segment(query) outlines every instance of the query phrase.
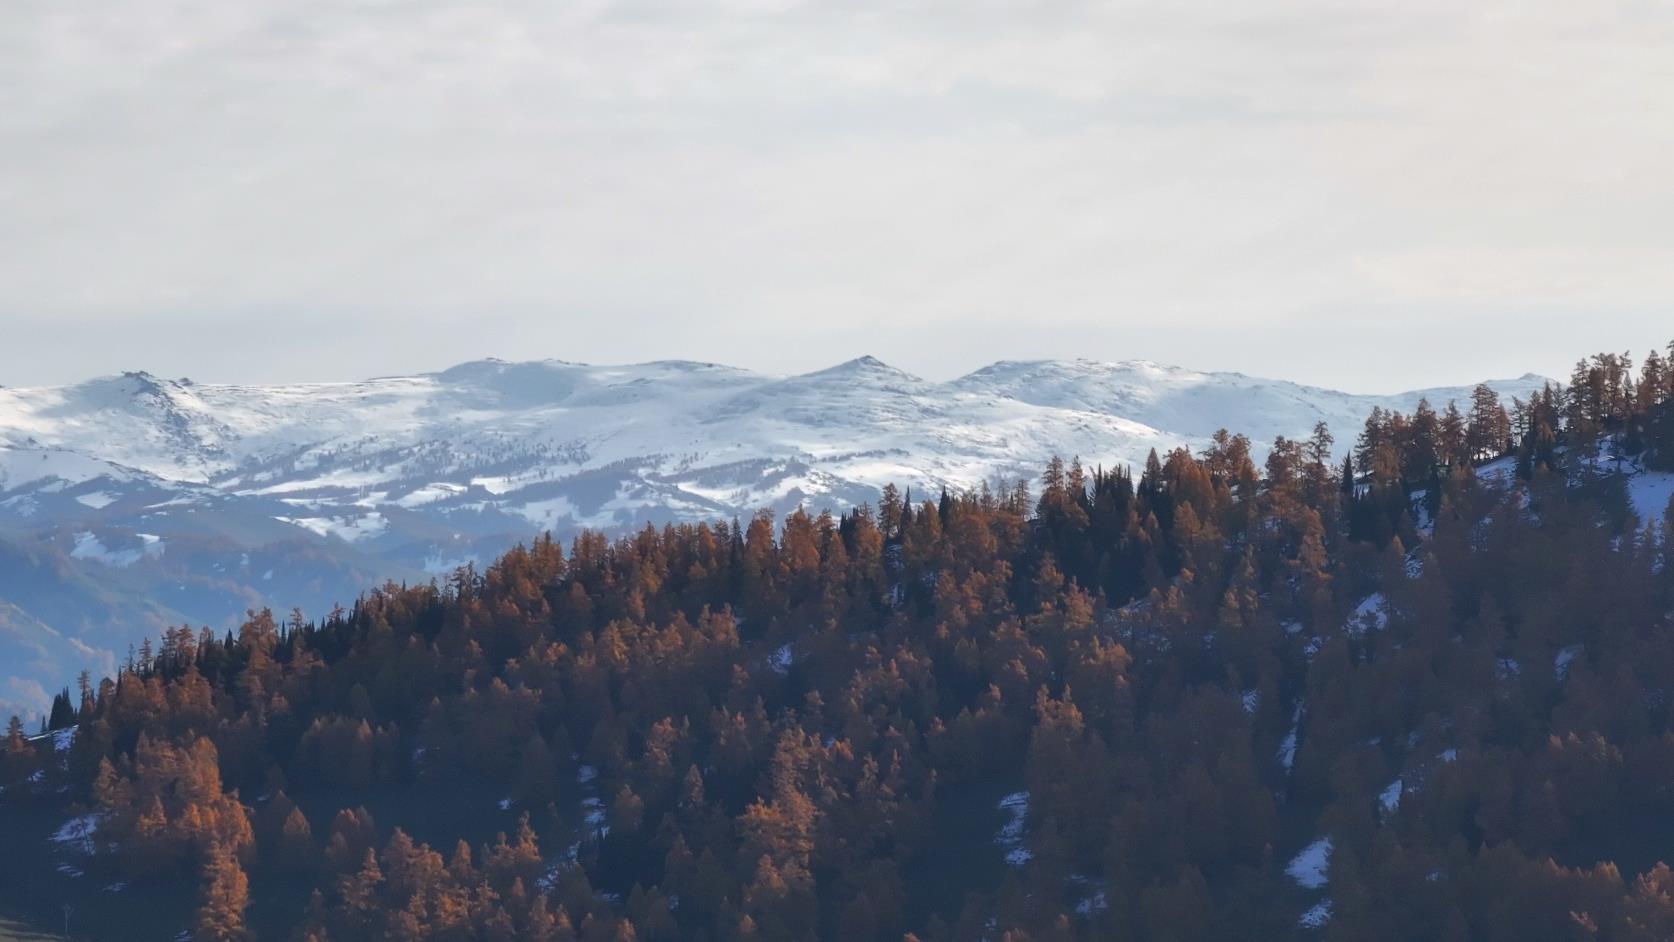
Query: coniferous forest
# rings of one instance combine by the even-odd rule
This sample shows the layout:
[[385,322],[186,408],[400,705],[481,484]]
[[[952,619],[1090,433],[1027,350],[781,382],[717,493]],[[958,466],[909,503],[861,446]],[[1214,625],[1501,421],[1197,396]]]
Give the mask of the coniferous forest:
[[[73,937],[301,940],[1009,940],[1667,940],[1674,933],[1674,727],[1674,520],[1635,501],[1635,488],[1674,470],[1674,366],[1655,354],[1592,356],[1562,386],[1504,405],[1484,386],[1471,401],[1369,416],[1364,428],[1273,442],[1258,468],[1250,440],[1225,431],[1203,453],[1154,454],[1142,469],[1100,468],[1045,455],[1039,479],[972,493],[902,494],[839,515],[806,513],[536,542],[439,584],[381,587],[323,618],[256,612],[232,635],[182,626],[137,649],[120,675],[66,687],[39,737],[14,720],[0,752],[0,834],[8,844],[6,905],[67,924]],[[50,836],[83,849],[70,874],[29,885],[19,873],[52,870]]]

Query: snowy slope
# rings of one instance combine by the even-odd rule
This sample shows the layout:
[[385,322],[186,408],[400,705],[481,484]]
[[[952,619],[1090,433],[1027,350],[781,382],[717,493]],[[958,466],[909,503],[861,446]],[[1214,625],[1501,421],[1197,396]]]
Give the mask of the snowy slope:
[[[1327,422],[1343,447],[1351,441],[1374,406],[1411,413],[1423,398],[1439,410],[1452,400],[1467,409],[1472,387],[1435,388],[1382,396],[1359,395],[1234,373],[1206,373],[1144,361],[1107,362],[1075,361],[1002,361],[963,377],[950,385],[964,391],[1004,396],[1039,405],[1121,415],[1148,426],[1191,439],[1205,439],[1221,427],[1246,434],[1257,444],[1268,445],[1278,434],[1293,438],[1309,434],[1314,420]],[[1488,381],[1503,398],[1527,398],[1547,382],[1545,378],[1530,374],[1511,380]]]
[[[154,634],[159,619],[176,617],[225,628],[251,605],[302,606],[314,613],[383,578],[421,579],[491,557],[545,529],[564,534],[583,525],[619,531],[647,523],[745,517],[758,508],[844,508],[872,500],[892,481],[922,496],[1036,474],[1050,455],[1079,456],[1088,464],[1140,464],[1150,449],[1201,448],[1220,426],[1248,433],[1260,448],[1280,434],[1299,438],[1327,420],[1345,448],[1373,405],[1409,409],[1426,393],[1436,406],[1468,396],[1468,388],[1368,397],[1227,373],[1203,373],[1144,362],[1000,362],[949,383],[930,382],[865,356],[804,376],[771,376],[714,364],[672,361],[619,366],[484,360],[433,373],[327,384],[246,386],[166,380],[139,371],[50,388],[0,388],[0,537],[23,549],[32,569],[74,576],[50,616],[21,603],[11,619],[14,625],[44,624],[105,657],[127,645],[108,612],[126,592],[152,605],[127,631]],[[1495,385],[1503,394],[1525,396],[1543,380],[1527,377]],[[65,679],[56,671],[38,676],[48,690]]]
[[[617,528],[652,522],[746,515],[758,507],[853,506],[892,482],[926,493],[1035,474],[1048,455],[1079,455],[1087,464],[1139,464],[1151,448],[1202,447],[1220,426],[1250,434],[1259,449],[1277,435],[1304,436],[1322,419],[1334,426],[1344,447],[1373,406],[1409,409],[1426,393],[1436,404],[1468,394],[1466,388],[1369,397],[1227,373],[1202,373],[1145,362],[1036,361],[998,363],[949,383],[929,382],[865,356],[815,373],[779,378],[712,364],[672,361],[623,366],[591,366],[560,361],[467,363],[439,373],[347,383],[279,386],[212,385],[129,373],[65,387],[0,389],[0,525],[122,523],[153,533],[152,519],[216,507],[225,528],[265,533],[274,523],[419,565],[456,560],[438,544],[582,526]],[[1526,395],[1543,380],[1527,377],[1495,384],[1506,395]]]
[[[132,373],[67,387],[0,390],[0,495],[48,477],[67,487],[102,477],[149,476],[150,482],[208,485],[225,495],[274,497],[317,509],[450,506],[488,504],[542,525],[627,523],[640,511],[656,516],[704,516],[802,497],[845,505],[891,481],[923,488],[970,487],[996,475],[1032,474],[1049,453],[1077,454],[1090,463],[1138,463],[1152,447],[1199,446],[1220,426],[1248,433],[1260,447],[1277,435],[1300,436],[1324,419],[1346,443],[1373,405],[1410,410],[1425,393],[1437,404],[1469,395],[1466,387],[1373,398],[1229,373],[1202,373],[1145,362],[1036,361],[998,363],[949,383],[930,383],[868,357],[802,376],[772,377],[716,365],[675,361],[605,368],[557,361],[468,363],[440,373],[351,383],[286,386],[202,385]],[[607,469],[619,471],[616,491],[593,479],[573,494],[544,485]],[[1533,376],[1495,384],[1505,395],[1526,395],[1543,381]],[[289,517],[315,532],[332,529],[300,512]],[[109,490],[89,493],[88,504],[117,497]],[[365,532],[352,520],[341,528]]]

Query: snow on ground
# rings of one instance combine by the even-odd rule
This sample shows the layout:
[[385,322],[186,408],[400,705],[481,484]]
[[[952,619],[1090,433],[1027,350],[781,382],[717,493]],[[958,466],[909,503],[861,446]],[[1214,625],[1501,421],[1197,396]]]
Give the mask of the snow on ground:
[[1302,914],[1299,918],[1298,924],[1300,928],[1309,929],[1323,929],[1331,917],[1332,905],[1330,899],[1320,901]]
[[144,558],[159,556],[165,551],[165,542],[155,534],[138,533],[133,535],[140,541],[140,546],[118,550],[108,549],[96,534],[86,530],[75,533],[74,545],[69,555],[74,559],[92,560],[117,568],[126,568]]
[[280,521],[304,528],[323,537],[336,537],[348,543],[354,543],[375,538],[387,530],[387,521],[381,513],[375,511],[362,514],[321,517],[275,517]]
[[1005,859],[1008,864],[1019,867],[1027,863],[1032,857],[1032,853],[1022,845],[1029,806],[1029,792],[1019,791],[1006,795],[998,801],[997,808],[1009,816],[996,834],[995,841],[1005,852]]
[[96,491],[87,494],[77,495],[74,499],[83,505],[96,510],[105,508],[114,502],[119,498],[105,491]]
[[1513,680],[1521,675],[1521,664],[1517,659],[1510,657],[1499,657],[1496,663],[1496,673],[1500,680]]
[[1639,517],[1641,524],[1661,522],[1674,496],[1674,473],[1664,472],[1641,472],[1631,476],[1627,483],[1628,496],[1635,514]]
[[585,785],[591,783],[597,779],[598,775],[597,769],[593,766],[583,764],[577,770],[576,779],[579,784]]
[[1380,630],[1387,626],[1388,616],[1387,607],[1383,593],[1379,592],[1366,597],[1349,617],[1345,625],[1345,631],[1352,636],[1357,637],[1367,632]]
[[1379,795],[1380,806],[1385,814],[1392,814],[1398,810],[1404,790],[1404,781],[1400,778],[1395,778]]
[[468,489],[465,485],[445,482],[437,482],[421,486],[392,502],[398,506],[409,509],[463,495]]
[[1428,537],[1434,534],[1434,522],[1427,501],[1428,491],[1421,490],[1414,492],[1411,496],[1415,530],[1419,533]]
[[767,660],[769,668],[780,675],[788,674],[793,662],[793,643],[786,643],[771,653]]
[[590,829],[598,829],[605,823],[607,816],[601,799],[596,796],[588,796],[580,803],[584,813],[584,823]]
[[1583,645],[1573,644],[1559,650],[1554,657],[1554,677],[1561,683],[1566,680],[1572,666],[1583,650]]
[[1280,745],[1278,752],[1279,761],[1287,773],[1292,770],[1297,750],[1302,713],[1302,705],[1298,703],[1293,713],[1292,725]]
[[1253,715],[1258,711],[1260,703],[1260,690],[1256,688],[1252,688],[1243,692],[1241,696],[1241,704],[1243,711],[1247,715]]
[[446,575],[466,566],[479,564],[480,560],[476,553],[461,556],[445,557],[439,552],[428,555],[421,568],[432,575]]
[[73,726],[34,736],[28,737],[28,741],[36,743],[50,740],[55,753],[63,754],[69,750],[73,744],[76,732],[76,727]]
[[1516,480],[1516,456],[1507,456],[1487,463],[1475,469],[1475,475],[1478,481],[1499,486],[1508,486]]
[[54,843],[66,849],[89,856],[95,852],[94,835],[101,819],[98,814],[86,814],[68,819],[49,839]]
[[1437,759],[1444,763],[1451,763],[1456,761],[1458,757],[1458,750],[1454,748],[1449,748],[1437,754]]
[[1328,879],[1329,862],[1332,851],[1332,841],[1330,837],[1321,837],[1306,847],[1295,856],[1286,868],[1286,872],[1297,884],[1306,889],[1320,889],[1326,886]]
[[4,447],[3,436],[0,436],[0,491],[11,490],[42,481],[54,482],[60,486],[79,484],[103,477],[120,483],[132,480],[134,475],[103,460],[72,451],[53,448]]
[[1404,573],[1407,579],[1418,579],[1424,571],[1424,553],[1420,550],[1415,550],[1406,557],[1404,565]]
[[95,560],[117,567],[125,567],[140,559],[140,552],[133,550],[115,552],[109,551],[91,531],[82,531],[75,534],[73,547],[69,555],[74,559]]

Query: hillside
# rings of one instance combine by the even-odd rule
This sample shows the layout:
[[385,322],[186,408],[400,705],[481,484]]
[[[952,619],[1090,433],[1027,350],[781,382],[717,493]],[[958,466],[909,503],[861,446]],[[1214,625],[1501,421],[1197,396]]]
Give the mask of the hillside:
[[[672,361],[623,366],[480,360],[437,373],[336,384],[257,386],[203,384],[130,373],[54,388],[0,388],[0,540],[31,560],[0,580],[0,598],[89,651],[81,666],[105,670],[141,638],[171,620],[231,629],[251,607],[300,608],[317,615],[384,580],[418,582],[488,559],[546,530],[565,538],[584,526],[615,534],[646,524],[747,517],[759,508],[844,510],[877,499],[885,483],[925,496],[1032,476],[1044,454],[1078,455],[1088,466],[1140,466],[1151,449],[1204,448],[1219,427],[1247,430],[1259,461],[1277,434],[1300,439],[1325,420],[1346,440],[1374,407],[1411,411],[1425,395],[1437,406],[1470,398],[1468,387],[1366,397],[1229,373],[1205,373],[1142,362],[1043,361],[998,363],[951,382],[928,382],[868,357],[805,375],[780,378],[712,364]],[[0,637],[0,705],[36,714],[68,661],[35,659]],[[53,611],[38,610],[17,592],[43,568],[82,587],[55,592]],[[126,626],[108,627],[102,608],[110,598],[132,600],[137,613]],[[1545,380],[1529,376],[1491,384],[1502,396],[1528,398]]]
[[1655,359],[1638,372],[1605,355],[1508,414],[1486,398],[1458,423],[1430,411],[1372,413],[1342,464],[1322,440],[1274,445],[1259,469],[1244,437],[1168,452],[1133,475],[1050,459],[1034,485],[905,503],[897,490],[846,513],[768,515],[531,544],[442,584],[388,585],[319,620],[252,614],[232,636],[171,630],[117,674],[59,699],[52,732],[33,739],[15,722],[0,749],[0,839],[23,851],[0,858],[0,908],[50,928],[70,905],[75,936],[239,940],[804,940],[1421,940],[1654,942],[1674,933],[1674,792],[1665,786],[1674,763],[1674,506],[1674,380]]

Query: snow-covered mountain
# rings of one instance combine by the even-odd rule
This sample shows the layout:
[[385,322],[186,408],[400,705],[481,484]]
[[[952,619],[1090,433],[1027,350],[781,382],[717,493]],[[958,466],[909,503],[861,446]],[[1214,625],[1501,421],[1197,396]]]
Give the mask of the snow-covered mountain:
[[[63,387],[0,389],[0,666],[0,702],[43,705],[41,683],[61,682],[83,664],[106,668],[138,637],[175,621],[226,627],[251,606],[323,608],[385,578],[419,580],[485,559],[546,529],[562,535],[582,526],[621,530],[652,522],[742,517],[761,507],[847,507],[871,499],[890,481],[924,495],[1035,474],[1049,455],[1079,455],[1087,464],[1139,464],[1151,448],[1200,447],[1222,426],[1268,444],[1275,435],[1303,436],[1324,419],[1345,447],[1374,405],[1410,411],[1423,396],[1438,406],[1470,395],[1467,387],[1364,396],[1228,373],[1203,373],[1146,362],[1037,361],[997,363],[950,382],[932,383],[865,356],[812,374],[784,377],[683,360],[619,366],[485,360],[434,373],[347,383],[257,386],[200,384],[134,372]],[[1546,381],[1533,375],[1491,384],[1505,396],[1526,396]]]

